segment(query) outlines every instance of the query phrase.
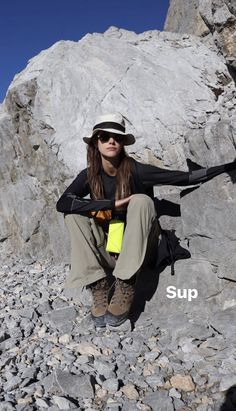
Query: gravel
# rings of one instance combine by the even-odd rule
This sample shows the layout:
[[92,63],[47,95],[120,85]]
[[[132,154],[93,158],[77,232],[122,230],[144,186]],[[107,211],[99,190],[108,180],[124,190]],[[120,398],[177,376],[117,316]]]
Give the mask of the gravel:
[[[169,331],[150,319],[150,314],[143,313],[132,329],[129,321],[117,328],[95,329],[89,313],[89,305],[72,298],[62,290],[68,267],[63,265],[56,266],[48,262],[37,262],[27,265],[18,260],[9,262],[1,267],[0,275],[4,280],[0,289],[0,352],[0,411],[22,410],[27,411],[43,409],[54,410],[111,410],[176,411],[180,410],[217,411],[227,398],[226,392],[235,383],[235,350],[229,331],[225,335],[208,327],[207,321],[200,326],[197,318],[195,327],[193,318],[186,318],[177,321],[169,319]],[[179,335],[179,324],[182,320],[187,325]]]

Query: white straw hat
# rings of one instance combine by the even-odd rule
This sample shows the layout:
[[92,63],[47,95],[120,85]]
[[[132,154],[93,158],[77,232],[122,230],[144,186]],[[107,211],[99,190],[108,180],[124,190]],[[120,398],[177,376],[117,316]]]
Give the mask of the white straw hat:
[[123,116],[119,113],[116,113],[112,114],[108,114],[99,116],[96,120],[95,125],[93,128],[92,135],[89,137],[83,137],[83,141],[88,144],[90,143],[93,136],[97,134],[97,132],[102,131],[110,132],[124,136],[124,145],[129,145],[134,144],[135,140],[135,137],[131,134],[125,133],[125,121]]

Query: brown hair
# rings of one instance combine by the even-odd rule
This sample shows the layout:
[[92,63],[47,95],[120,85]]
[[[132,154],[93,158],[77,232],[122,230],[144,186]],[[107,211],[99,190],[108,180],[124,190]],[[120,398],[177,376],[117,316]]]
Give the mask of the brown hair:
[[[90,186],[91,190],[91,194],[94,199],[104,199],[104,194],[103,185],[101,176],[102,164],[101,156],[96,144],[95,145],[96,137],[88,144],[87,151],[88,178],[88,182]],[[128,197],[131,193],[132,170],[133,168],[133,160],[125,151],[124,147],[123,147],[120,154],[120,163],[118,167],[116,178],[116,191],[115,198],[120,199]]]

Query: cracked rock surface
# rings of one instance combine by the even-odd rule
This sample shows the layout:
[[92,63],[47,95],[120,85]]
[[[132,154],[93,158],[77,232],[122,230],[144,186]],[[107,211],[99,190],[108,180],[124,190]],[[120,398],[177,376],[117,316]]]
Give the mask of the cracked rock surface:
[[[154,31],[139,34],[112,27],[104,33],[88,34],[78,42],[60,41],[31,60],[26,68],[14,78],[4,102],[0,107],[0,135],[4,150],[0,152],[1,171],[0,186],[3,194],[0,199],[0,217],[1,231],[0,240],[8,251],[30,260],[53,257],[55,261],[69,262],[69,243],[62,216],[55,211],[55,204],[64,189],[86,164],[86,148],[81,138],[90,133],[97,115],[102,112],[119,111],[127,118],[127,130],[136,136],[136,144],[128,149],[139,160],[168,168],[188,170],[187,159],[201,166],[210,166],[232,161],[235,156],[235,118],[233,114],[236,106],[235,85],[224,59],[214,47],[205,44],[203,40],[194,36]],[[221,180],[213,181],[208,185],[211,195],[202,190],[201,199],[212,217],[205,217],[223,223],[225,206],[229,209],[233,219],[233,210],[235,206],[235,196],[231,179],[225,175]],[[195,241],[193,251],[200,251],[195,240],[203,238],[195,222],[200,211],[195,208],[191,218],[183,228],[181,220],[177,224],[181,238],[190,242]],[[179,190],[169,187],[157,187],[156,194],[159,198],[166,198],[180,203]],[[191,203],[182,201],[183,212],[191,213],[192,204],[198,204],[197,191],[191,193]],[[221,231],[221,226],[216,226],[217,236],[221,235],[223,243],[235,241],[235,236]],[[206,231],[209,224],[205,224],[204,238],[212,239],[213,231]],[[212,241],[201,249],[206,254],[209,247],[214,248]],[[211,209],[212,200],[217,207]],[[167,221],[173,227],[175,223]]]
[[228,65],[231,67],[235,79],[236,59],[236,5],[234,0],[171,0],[165,24],[165,30],[172,32],[187,33],[204,37],[209,44],[214,44],[224,56]]

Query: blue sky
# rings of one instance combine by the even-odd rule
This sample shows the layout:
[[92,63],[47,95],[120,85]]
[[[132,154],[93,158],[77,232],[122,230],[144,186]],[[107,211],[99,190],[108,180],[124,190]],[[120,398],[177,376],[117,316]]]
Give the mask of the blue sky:
[[40,51],[49,47],[59,40],[72,40],[77,41],[83,37],[86,33],[103,32],[111,26],[115,26],[140,33],[147,30],[157,29],[162,31],[169,4],[169,0],[40,0],[9,0],[2,2],[0,12],[0,103],[4,99],[7,89],[15,74],[23,70],[27,64],[28,60],[39,53]]

